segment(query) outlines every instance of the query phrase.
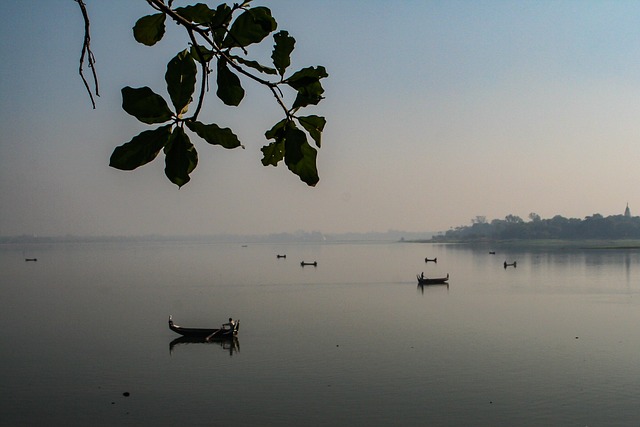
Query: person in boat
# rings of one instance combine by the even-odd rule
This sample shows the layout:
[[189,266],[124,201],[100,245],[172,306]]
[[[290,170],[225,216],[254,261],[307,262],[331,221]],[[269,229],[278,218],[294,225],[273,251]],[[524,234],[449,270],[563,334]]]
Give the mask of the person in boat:
[[423,279],[424,279],[424,272],[422,272],[420,278]]
[[222,325],[223,329],[227,328],[231,330],[233,330],[235,326],[235,321],[231,318],[230,317],[228,323],[225,323]]

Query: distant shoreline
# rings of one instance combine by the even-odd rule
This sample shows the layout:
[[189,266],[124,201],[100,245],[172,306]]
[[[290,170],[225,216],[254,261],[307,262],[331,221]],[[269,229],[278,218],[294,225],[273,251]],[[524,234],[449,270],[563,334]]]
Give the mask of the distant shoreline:
[[490,250],[510,248],[560,250],[564,249],[633,250],[640,250],[640,239],[539,239],[481,240],[445,239],[441,237],[429,238],[398,238],[396,231],[387,233],[354,233],[336,234],[306,233],[284,233],[272,235],[249,236],[233,235],[203,236],[159,236],[155,235],[139,236],[59,236],[55,237],[37,236],[26,236],[0,237],[0,245],[25,244],[73,244],[77,243],[158,242],[182,242],[254,244],[269,243],[273,244],[306,243],[357,243],[378,242],[414,244],[453,245],[463,245],[476,248],[484,248]]
[[540,239],[484,240],[480,241],[474,240],[456,240],[434,239],[422,240],[405,241],[405,243],[453,244],[464,245],[476,247],[497,248],[514,248],[518,247],[525,248],[554,249],[589,249],[612,250],[636,250],[640,249],[640,240],[636,239],[610,239],[606,240],[594,239],[577,239],[573,240],[555,239]]
[[190,242],[213,243],[239,243],[243,244],[252,243],[321,243],[362,242],[402,242],[410,240],[423,240],[432,238],[434,232],[413,232],[394,230],[390,230],[386,232],[350,233],[329,233],[300,231],[289,233],[275,233],[260,235],[242,235],[230,234],[208,235],[148,235],[126,236],[78,236],[74,235],[58,236],[38,236],[34,235],[0,236],[0,244],[47,244],[70,243],[151,242]]

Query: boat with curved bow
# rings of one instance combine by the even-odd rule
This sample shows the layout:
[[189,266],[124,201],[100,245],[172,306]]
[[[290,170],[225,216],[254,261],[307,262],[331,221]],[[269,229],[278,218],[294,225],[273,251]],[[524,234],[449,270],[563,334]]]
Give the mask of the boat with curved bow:
[[449,275],[448,272],[446,277],[435,278],[431,278],[425,277],[422,273],[421,275],[417,275],[418,284],[420,285],[441,284],[447,284],[447,283],[449,279]]
[[239,320],[233,321],[233,327],[224,324],[221,328],[193,328],[183,327],[175,324],[172,319],[172,315],[168,317],[169,328],[173,331],[185,337],[202,338],[207,340],[220,339],[230,339],[237,336],[239,328]]

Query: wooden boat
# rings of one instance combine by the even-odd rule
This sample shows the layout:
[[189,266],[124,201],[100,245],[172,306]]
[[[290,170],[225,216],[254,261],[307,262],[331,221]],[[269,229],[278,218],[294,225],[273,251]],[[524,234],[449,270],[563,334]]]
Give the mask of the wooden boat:
[[425,257],[425,261],[426,263],[431,262],[437,263],[437,257],[432,259],[426,258]]
[[305,266],[312,266],[317,267],[317,261],[311,262],[307,262],[303,261],[299,264],[304,267]]
[[280,258],[286,258],[286,254],[282,255],[278,254],[277,255],[278,260]]
[[176,325],[173,321],[171,316],[169,316],[169,328],[173,331],[185,337],[200,338],[207,340],[224,339],[230,339],[238,334],[239,326],[239,320],[236,319],[233,330],[227,327],[217,328],[187,328]]
[[25,261],[28,262],[36,262],[37,260],[37,258],[25,258]]
[[418,284],[420,285],[441,284],[447,284],[449,278],[449,274],[448,273],[446,277],[436,278],[430,278],[424,277],[421,275],[417,275]]
[[505,269],[510,266],[514,266],[512,267],[517,268],[517,262],[515,261],[512,263],[507,263],[505,260],[504,264],[503,264]]

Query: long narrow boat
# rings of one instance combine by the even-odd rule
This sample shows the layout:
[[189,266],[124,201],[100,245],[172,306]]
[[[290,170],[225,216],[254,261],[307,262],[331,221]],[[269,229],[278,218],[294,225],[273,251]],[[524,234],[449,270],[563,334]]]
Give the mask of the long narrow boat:
[[420,285],[439,284],[447,284],[449,278],[449,274],[448,273],[446,277],[436,278],[429,278],[421,276],[422,275],[417,275],[418,284]]
[[176,325],[173,321],[171,316],[169,316],[169,328],[173,331],[183,336],[188,337],[201,338],[209,340],[216,339],[230,339],[234,337],[238,334],[239,326],[239,320],[235,321],[233,329],[227,328],[187,328]]

